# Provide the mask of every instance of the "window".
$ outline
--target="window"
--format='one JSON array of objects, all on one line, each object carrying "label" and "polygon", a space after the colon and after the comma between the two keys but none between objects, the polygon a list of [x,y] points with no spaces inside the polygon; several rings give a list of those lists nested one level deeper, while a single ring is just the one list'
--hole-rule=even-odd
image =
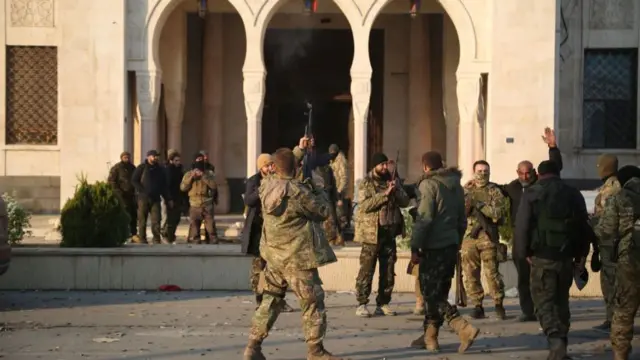
[{"label": "window", "polygon": [[6,144],[57,145],[58,112],[58,82],[57,47],[33,46],[7,46],[6,51],[7,63],[6,68],[7,90],[6,97]]},{"label": "window", "polygon": [[583,148],[612,149],[635,149],[637,145],[637,85],[638,51],[636,47],[635,49],[586,49],[584,59],[583,104]]}]

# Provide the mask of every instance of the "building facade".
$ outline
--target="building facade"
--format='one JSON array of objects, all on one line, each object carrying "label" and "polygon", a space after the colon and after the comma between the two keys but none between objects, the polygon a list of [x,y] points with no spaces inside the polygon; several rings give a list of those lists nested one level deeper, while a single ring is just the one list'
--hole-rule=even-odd
[{"label": "building facade", "polygon": [[257,154],[283,146],[293,146],[306,124],[301,98],[311,97],[315,112],[314,131],[323,146],[337,141],[348,156],[351,179],[362,178],[368,169],[367,160],[373,151],[383,151],[391,158],[398,157],[400,175],[410,180],[420,174],[420,154],[433,148],[442,151],[448,164],[460,166],[468,179],[473,161],[484,158],[492,164],[492,180],[503,183],[515,177],[515,165],[524,158],[537,163],[548,156],[539,136],[546,125],[555,128],[565,161],[564,178],[596,180],[595,157],[605,151],[619,155],[622,163],[637,163],[640,148],[637,121],[637,81],[640,8],[633,0],[414,0],[127,0],[105,1],[49,0],[6,0],[0,11],[0,34],[6,45],[0,53],[0,81],[6,102],[0,102],[0,133],[4,139],[0,148],[0,191],[15,191],[35,211],[57,211],[72,194],[80,173],[92,180],[104,179],[123,150],[131,151],[138,162],[148,149],[179,149],[188,165],[194,152],[208,149],[222,190],[219,212],[239,211],[244,179],[254,173]]}]

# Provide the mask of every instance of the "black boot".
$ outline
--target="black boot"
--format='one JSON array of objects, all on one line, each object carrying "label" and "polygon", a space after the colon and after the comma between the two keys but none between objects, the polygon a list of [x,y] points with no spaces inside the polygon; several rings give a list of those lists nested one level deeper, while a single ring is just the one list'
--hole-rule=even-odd
[{"label": "black boot", "polygon": [[470,316],[475,319],[481,319],[485,318],[485,313],[483,308],[482,305],[476,305]]}]

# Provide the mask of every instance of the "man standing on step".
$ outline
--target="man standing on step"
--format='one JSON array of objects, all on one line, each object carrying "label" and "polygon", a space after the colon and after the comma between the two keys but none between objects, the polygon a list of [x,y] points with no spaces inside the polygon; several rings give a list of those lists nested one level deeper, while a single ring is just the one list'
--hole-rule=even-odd
[{"label": "man standing on step", "polygon": [[108,181],[113,191],[125,208],[130,217],[130,231],[131,236],[137,236],[137,206],[136,201],[135,188],[132,182],[132,177],[136,168],[131,162],[131,154],[128,152],[123,152],[120,156],[121,161],[114,165],[110,170],[108,178]]},{"label": "man standing on step", "polygon": [[[260,286],[260,278],[266,266],[266,262],[260,255],[259,246],[263,228],[263,217],[258,189],[259,190],[262,180],[274,174],[272,156],[269,154],[261,154],[256,161],[258,172],[246,180],[246,188],[244,196],[244,202],[247,208],[247,213],[241,237],[241,244],[242,252],[253,257],[250,273],[250,285],[256,299],[256,306],[259,306],[263,298],[263,292]],[[294,310],[285,302],[282,312],[291,312]]]},{"label": "man standing on step", "polygon": [[424,175],[417,181],[418,204],[417,213],[411,239],[411,262],[419,267],[419,276],[422,294],[426,303],[425,310],[424,331],[422,335],[411,343],[412,347],[426,349],[433,352],[439,351],[438,337],[440,328],[445,320],[458,335],[460,340],[459,352],[463,353],[472,345],[479,331],[461,317],[456,307],[449,304],[448,299],[452,279],[454,275],[458,252],[466,227],[464,191],[460,184],[462,173],[456,168],[445,168],[441,156],[438,152],[432,151],[424,154],[422,158]]},{"label": "man standing on step", "polygon": [[248,343],[244,353],[244,360],[264,360],[265,356],[262,352],[262,344],[278,317],[283,307],[286,289],[288,285],[298,298],[301,307],[303,332],[307,348],[307,360],[339,360],[324,348],[323,342],[327,327],[324,293],[318,271],[320,267],[337,261],[335,254],[323,235],[323,231],[315,226],[330,216],[330,204],[325,192],[314,190],[312,184],[304,183],[294,178],[296,164],[293,152],[285,147],[275,151],[274,160],[276,174],[262,180],[259,191],[264,222],[259,254],[266,260],[264,297],[253,317]]},{"label": "man standing on step", "polygon": [[184,176],[180,185],[180,189],[188,194],[190,207],[189,211],[190,223],[189,238],[187,242],[201,244],[200,230],[203,220],[206,229],[211,235],[209,240],[205,239],[205,243],[210,243],[217,244],[218,242],[214,216],[214,199],[217,195],[217,185],[215,182],[213,171],[207,169],[202,154],[196,153],[192,170],[188,171]]},{"label": "man standing on step", "polygon": [[138,216],[138,235],[132,238],[133,243],[147,243],[146,232],[146,225],[149,214],[151,215],[151,228],[153,236],[153,243],[158,245],[161,241],[161,198],[164,199],[168,206],[173,207],[173,202],[169,197],[165,171],[158,161],[159,153],[155,150],[149,150],[145,161],[137,167],[132,177],[132,183],[136,189],[137,194]]},{"label": "man standing on step", "polygon": [[359,306],[356,311],[356,316],[370,318],[371,314],[367,308],[377,261],[380,263],[378,294],[376,301],[375,315],[395,316],[396,312],[389,307],[395,281],[395,264],[397,259],[396,236],[401,234],[403,230],[403,219],[400,208],[408,206],[409,199],[398,179],[392,180],[387,168],[388,157],[381,153],[377,153],[372,156],[372,169],[358,185],[357,194],[358,203],[355,226],[355,236],[354,241],[362,244],[360,256],[360,267],[356,282],[356,295]]},{"label": "man standing on step", "polygon": [[168,188],[169,195],[173,201],[173,206],[166,209],[167,220],[166,218],[165,242],[171,244],[175,243],[176,239],[176,231],[179,224],[184,203],[183,198],[183,193],[180,189],[180,185],[184,174],[180,154],[176,151],[170,152],[166,168]]}]

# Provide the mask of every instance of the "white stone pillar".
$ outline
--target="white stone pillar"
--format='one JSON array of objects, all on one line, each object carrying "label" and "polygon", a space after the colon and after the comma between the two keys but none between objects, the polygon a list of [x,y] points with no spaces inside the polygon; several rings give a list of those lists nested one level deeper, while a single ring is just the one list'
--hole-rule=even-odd
[{"label": "white stone pillar", "polygon": [[141,127],[141,158],[141,162],[144,158],[148,150],[157,150],[159,138],[158,115],[158,108],[160,100],[161,90],[161,71],[157,70],[151,70],[149,71],[140,71],[136,72],[136,86],[138,98],[138,105],[140,113]]},{"label": "white stone pillar", "polygon": [[215,209],[216,213],[229,213],[230,199],[229,188],[226,176],[224,156],[224,123],[222,114],[223,110],[224,55],[223,36],[223,14],[208,13],[205,24],[203,58],[203,96],[202,100],[203,118],[203,143],[211,157],[211,161],[216,169],[216,181],[219,192],[219,202]]},{"label": "white stone pillar", "polygon": [[473,172],[472,165],[478,158],[477,150],[479,147],[477,143],[478,139],[477,133],[479,128],[478,123],[478,113],[480,98],[480,74],[476,73],[457,74],[457,94],[459,110],[458,143],[458,165],[463,171],[463,183],[471,178]]},{"label": "white stone pillar", "polygon": [[247,177],[249,177],[257,172],[256,163],[257,158],[262,150],[261,139],[262,141],[262,117],[264,102],[266,72],[262,69],[248,70],[244,69],[243,74],[244,78],[243,83],[243,88],[246,114],[247,118]]},{"label": "white stone pillar", "polygon": [[367,171],[367,147],[368,135],[367,126],[369,114],[371,91],[371,77],[372,71],[369,54],[369,40],[370,28],[366,27],[360,28],[352,28],[354,39],[354,57],[351,69],[351,87],[353,119],[354,123],[353,130],[354,139],[353,144],[354,149],[353,154],[354,173],[353,173],[354,185],[366,175]]}]

